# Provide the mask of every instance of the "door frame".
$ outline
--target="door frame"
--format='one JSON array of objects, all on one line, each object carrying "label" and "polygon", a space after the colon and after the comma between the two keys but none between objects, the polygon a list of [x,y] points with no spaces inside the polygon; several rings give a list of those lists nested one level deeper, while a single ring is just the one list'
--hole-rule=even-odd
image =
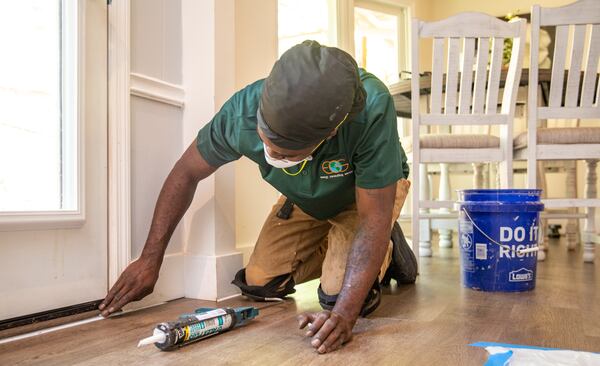
[{"label": "door frame", "polygon": [[130,0],[121,0],[108,3],[108,140],[108,271],[108,284],[109,288],[115,283],[121,273],[131,261],[131,164],[130,89]]}]

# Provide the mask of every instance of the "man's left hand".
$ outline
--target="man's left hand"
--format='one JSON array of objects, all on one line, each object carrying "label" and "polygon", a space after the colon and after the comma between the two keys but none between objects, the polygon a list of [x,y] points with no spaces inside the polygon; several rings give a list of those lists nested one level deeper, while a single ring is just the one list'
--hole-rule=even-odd
[{"label": "man's left hand", "polygon": [[335,312],[324,310],[324,311],[313,313],[305,313],[301,314],[297,317],[299,324],[299,328],[302,329],[308,326],[308,330],[306,336],[312,337],[311,344],[317,351],[322,354],[334,351],[341,347],[345,343],[351,340],[352,336],[352,329],[357,319],[350,319]]}]

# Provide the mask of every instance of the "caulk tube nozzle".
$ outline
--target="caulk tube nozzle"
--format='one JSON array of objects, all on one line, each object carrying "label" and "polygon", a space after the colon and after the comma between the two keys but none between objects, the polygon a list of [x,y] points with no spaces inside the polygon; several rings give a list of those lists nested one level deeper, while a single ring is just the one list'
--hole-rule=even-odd
[{"label": "caulk tube nozzle", "polygon": [[163,343],[167,340],[167,335],[161,330],[155,328],[152,336],[143,339],[139,341],[138,346],[139,347],[155,343]]}]

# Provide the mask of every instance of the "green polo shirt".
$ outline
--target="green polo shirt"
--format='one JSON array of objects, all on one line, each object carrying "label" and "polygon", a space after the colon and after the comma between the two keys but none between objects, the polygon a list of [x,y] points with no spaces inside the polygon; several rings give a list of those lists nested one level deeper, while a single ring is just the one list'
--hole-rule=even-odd
[{"label": "green polo shirt", "polygon": [[[322,221],[333,217],[355,202],[355,187],[371,189],[382,188],[408,177],[409,170],[405,153],[399,142],[396,114],[392,98],[386,86],[373,75],[361,69],[360,76],[367,94],[366,106],[361,113],[343,123],[334,137],[326,141],[314,152],[312,161],[308,162],[300,174],[291,176],[267,163],[264,156],[263,144],[257,132],[256,116],[264,80],[257,81],[233,95],[209,123],[200,130],[197,139],[197,148],[205,160],[215,168],[245,156],[257,164],[263,179],[308,214]],[[290,173],[298,172],[300,164],[287,169]]]}]

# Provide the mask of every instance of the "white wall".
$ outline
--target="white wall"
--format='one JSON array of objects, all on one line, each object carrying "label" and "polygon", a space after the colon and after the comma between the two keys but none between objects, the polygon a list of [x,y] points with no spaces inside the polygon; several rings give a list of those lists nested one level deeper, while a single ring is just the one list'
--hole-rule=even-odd
[{"label": "white wall", "polygon": [[462,0],[454,0],[450,1],[444,0],[431,0],[431,13],[432,19],[442,19],[458,12],[471,11],[484,12],[496,16],[503,16],[509,13],[529,13],[532,5],[537,4],[547,7],[556,7],[565,5],[574,2],[573,0],[514,0],[492,1]]},{"label": "white wall", "polygon": [[146,75],[175,84],[181,84],[182,78],[181,58],[182,54],[181,0],[131,0],[131,71]]},{"label": "white wall", "polygon": [[[267,77],[277,57],[277,0],[235,0],[235,85],[236,91],[261,78]],[[263,180],[255,163],[244,157],[235,163],[235,203],[236,225],[236,245],[244,254],[245,264],[253,247],[264,220],[278,196],[278,192]]]}]

